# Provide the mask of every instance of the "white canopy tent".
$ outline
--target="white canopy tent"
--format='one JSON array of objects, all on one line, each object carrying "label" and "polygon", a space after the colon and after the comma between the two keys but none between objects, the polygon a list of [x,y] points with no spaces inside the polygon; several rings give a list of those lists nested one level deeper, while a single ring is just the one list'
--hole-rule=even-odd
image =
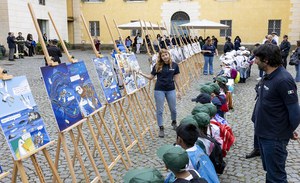
[{"label": "white canopy tent", "polygon": [[118,28],[125,30],[140,29],[141,29],[141,24],[142,23],[143,28],[144,30],[146,26],[148,28],[146,29],[151,29],[153,28],[155,30],[159,30],[160,27],[161,30],[165,30],[166,29],[162,26],[159,26],[159,25],[148,22],[144,23],[142,20],[141,23],[139,22],[141,21],[137,21],[135,22],[134,22],[118,25]]},{"label": "white canopy tent", "polygon": [[205,38],[205,33],[206,29],[226,29],[231,28],[227,25],[211,21],[204,19],[202,20],[193,21],[185,24],[178,25],[182,27],[187,27],[191,29],[203,29],[204,31],[204,36]]}]

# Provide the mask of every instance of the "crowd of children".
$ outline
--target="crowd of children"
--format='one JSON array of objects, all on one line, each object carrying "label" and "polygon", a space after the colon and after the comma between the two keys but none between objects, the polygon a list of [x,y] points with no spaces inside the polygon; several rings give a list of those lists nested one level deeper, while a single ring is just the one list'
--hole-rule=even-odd
[{"label": "crowd of children", "polygon": [[[217,76],[214,81],[200,85],[200,94],[192,100],[196,105],[191,112],[191,114],[187,116],[180,121],[180,125],[176,129],[176,134],[175,145],[168,144],[161,147],[157,150],[158,157],[163,160],[167,169],[170,170],[165,179],[157,169],[147,168],[137,169],[129,171],[125,176],[125,182],[164,182],[169,183],[173,182],[177,183],[184,182],[192,182],[196,183],[200,182],[217,183],[219,182],[218,174],[222,174],[226,165],[223,159],[235,141],[235,138],[228,122],[225,118],[227,111],[233,108],[231,94],[227,86],[228,78],[223,76]],[[153,178],[149,181],[145,180],[150,180],[149,177]]]}]

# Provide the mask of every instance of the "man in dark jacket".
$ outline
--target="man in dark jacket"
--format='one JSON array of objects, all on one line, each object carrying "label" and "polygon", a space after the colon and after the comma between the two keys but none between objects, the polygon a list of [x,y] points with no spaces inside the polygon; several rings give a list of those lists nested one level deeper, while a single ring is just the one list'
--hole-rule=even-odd
[{"label": "man in dark jacket", "polygon": [[9,49],[9,61],[14,61],[14,56],[16,45],[15,40],[16,42],[15,37],[13,32],[9,32],[8,34],[7,41]]},{"label": "man in dark jacket", "polygon": [[254,51],[255,61],[259,68],[263,70],[266,73],[256,87],[257,96],[252,118],[255,125],[255,135],[257,136],[258,140],[263,167],[266,172],[266,182],[287,183],[287,175],[285,169],[286,160],[288,155],[287,148],[290,139],[294,140],[298,139],[298,135],[296,131],[300,121],[300,114],[296,84],[290,73],[286,71],[281,64],[281,56],[279,46],[272,44],[263,44]]},{"label": "man in dark jacket", "polygon": [[281,56],[282,58],[282,63],[284,67],[285,69],[287,65],[287,59],[291,46],[290,42],[288,41],[288,37],[289,36],[285,35],[283,36],[283,40],[280,45]]},{"label": "man in dark jacket", "polygon": [[[53,61],[58,62],[60,64],[61,62],[60,57],[62,57],[62,55],[61,51],[57,46],[58,41],[55,39],[50,41],[49,42],[49,46],[47,48],[49,55]],[[48,65],[45,59],[45,63],[46,67]]]},{"label": "man in dark jacket", "polygon": [[226,42],[224,46],[224,53],[232,51],[234,48],[234,46],[232,42],[231,43],[231,39],[232,38],[228,37],[226,38]]}]

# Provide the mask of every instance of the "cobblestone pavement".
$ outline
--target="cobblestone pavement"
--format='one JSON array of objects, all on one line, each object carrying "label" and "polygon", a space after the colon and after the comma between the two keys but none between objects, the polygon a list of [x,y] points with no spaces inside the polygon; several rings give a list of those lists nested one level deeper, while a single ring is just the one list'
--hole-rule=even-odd
[{"label": "cobblestone pavement", "polygon": [[[253,110],[255,94],[254,87],[257,82],[258,73],[257,66],[253,65],[251,76],[245,84],[240,84],[236,85],[234,95],[234,110],[228,113],[227,118],[231,126],[236,137],[236,141],[226,158],[227,166],[223,175],[220,175],[221,182],[227,183],[233,183],[244,182],[248,183],[257,182],[264,182],[265,172],[263,171],[260,158],[255,158],[246,160],[244,155],[252,150],[253,138],[253,125],[250,119]],[[42,81],[39,67],[43,66],[44,62],[43,56],[34,56],[12,62],[4,60],[0,60],[0,66],[10,72],[13,76],[26,75],[36,102],[47,127],[49,133],[52,140],[57,140],[58,136],[56,122]],[[136,146],[128,152],[132,162],[132,168],[141,167],[157,167],[164,175],[166,172],[163,163],[156,155],[157,148],[164,144],[174,143],[176,139],[175,133],[171,128],[171,122],[169,113],[165,115],[166,138],[160,138],[156,137],[152,140],[148,132],[144,139],[147,147],[142,155]],[[178,122],[189,113],[195,105],[190,99],[198,95],[197,87],[200,83],[204,83],[208,81],[212,81],[212,76],[202,76],[195,81],[193,81],[185,96],[178,102]],[[300,182],[300,144],[292,140],[288,146],[289,155],[287,161],[286,167],[289,182]],[[102,102],[104,102],[96,72],[91,60],[94,57],[91,51],[72,50],[71,54],[80,59],[85,60],[91,79]],[[8,147],[1,132],[0,139],[0,144],[1,148],[0,155],[0,163],[4,171],[8,171],[12,172],[13,164]],[[65,182],[71,182],[71,177],[62,150],[61,152],[58,170],[61,177]],[[126,170],[120,160],[111,171],[115,182],[121,182]],[[40,182],[34,172],[34,168],[30,160],[25,160],[24,164],[30,182]],[[45,174],[46,182],[51,182],[50,169],[46,166],[46,162],[42,156],[38,156],[38,160]],[[96,155],[95,160],[101,175],[104,182],[110,182],[98,155]],[[140,54],[137,56],[142,69],[145,73],[150,72],[146,55]],[[91,180],[95,175],[85,152],[82,156]],[[75,167],[75,171],[78,182],[85,182],[84,177],[76,160]],[[83,127],[88,142],[92,148],[92,140],[86,127]],[[55,158],[56,145],[52,145],[49,149],[52,159]],[[214,64],[215,71],[218,71],[218,60],[215,59]],[[288,70],[295,76],[294,67],[288,66]],[[0,182],[9,182],[11,175],[1,180]],[[109,116],[106,118],[109,125],[113,126]],[[67,139],[69,147],[72,147],[69,139]],[[108,157],[107,151],[104,151],[105,157]],[[83,149],[81,143],[79,146],[81,150]],[[73,148],[68,149],[73,153]],[[66,61],[65,57],[61,60]]]}]

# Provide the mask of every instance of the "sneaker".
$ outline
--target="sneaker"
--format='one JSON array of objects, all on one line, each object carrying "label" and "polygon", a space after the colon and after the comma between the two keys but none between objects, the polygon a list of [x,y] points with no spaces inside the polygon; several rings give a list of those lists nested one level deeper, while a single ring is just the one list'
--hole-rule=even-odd
[{"label": "sneaker", "polygon": [[160,128],[159,133],[159,137],[164,138],[164,127],[162,126],[158,127]]},{"label": "sneaker", "polygon": [[177,124],[176,120],[173,120],[171,124],[173,128],[173,130],[176,130],[177,126]]}]

